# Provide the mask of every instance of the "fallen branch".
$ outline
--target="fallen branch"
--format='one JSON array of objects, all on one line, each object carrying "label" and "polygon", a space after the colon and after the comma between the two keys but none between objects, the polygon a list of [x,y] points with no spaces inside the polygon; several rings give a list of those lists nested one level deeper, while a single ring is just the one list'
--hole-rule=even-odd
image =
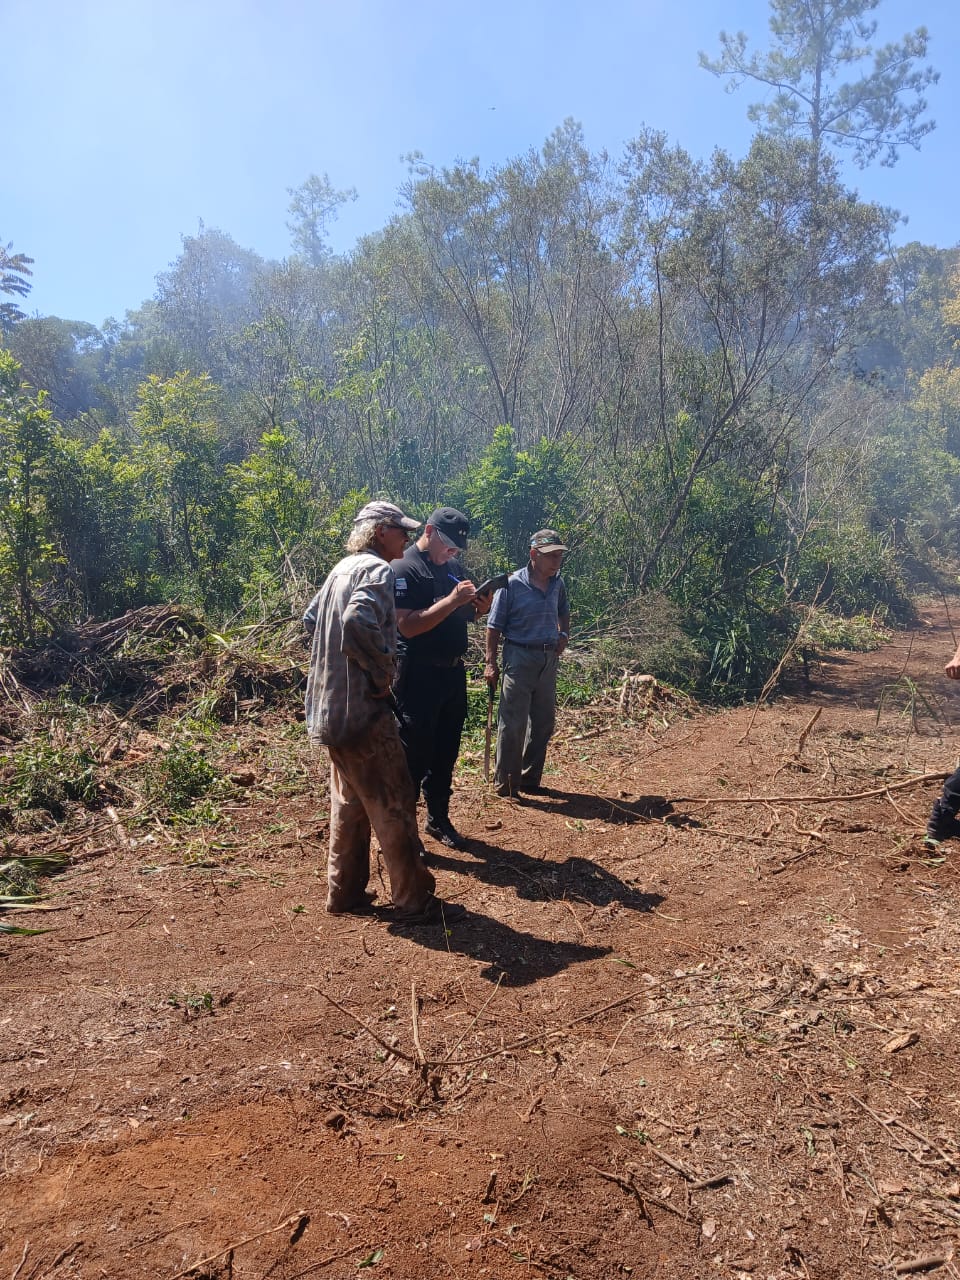
[{"label": "fallen branch", "polygon": [[[623,1006],[644,993],[637,991],[581,1015],[552,1029],[532,1033],[510,1043],[474,1056],[457,1059],[449,1057],[440,1061],[435,1061],[424,1058],[423,1062],[383,1039],[360,1018],[319,988],[310,987],[341,1012],[355,1022],[389,1053],[410,1063],[416,1067],[437,1068],[473,1065],[555,1037],[578,1025],[613,1009]],[[646,1015],[637,1013],[637,1018]]]},{"label": "fallen branch", "polygon": [[798,757],[802,755],[807,737],[815,724],[821,716],[823,708],[819,706],[811,717],[802,731],[798,740],[797,753]]},{"label": "fallen branch", "polygon": [[334,1089],[344,1089],[360,1093],[376,1099],[383,1105],[387,1107],[398,1117],[404,1113],[404,1106],[388,1096],[372,1089],[346,1082],[337,1081],[331,1083],[330,1087]]},{"label": "fallen branch", "polygon": [[11,1280],[16,1280],[20,1273],[24,1265],[29,1252],[30,1246],[29,1240],[27,1240],[24,1245],[23,1251],[19,1263],[12,1274]]},{"label": "fallen branch", "polygon": [[653,1224],[644,1202],[644,1197],[631,1179],[626,1179],[619,1175],[610,1174],[590,1164],[586,1166],[598,1176],[613,1183],[629,1194],[633,1195],[637,1200],[641,1215],[649,1225]]},{"label": "fallen branch", "polygon": [[423,1069],[426,1065],[426,1060],[421,1044],[419,1026],[419,1008],[415,982],[411,982],[411,1002],[412,1034],[415,1047],[417,1064]]},{"label": "fallen branch", "polygon": [[889,1133],[894,1146],[906,1154],[917,1163],[923,1163],[919,1155],[908,1147],[896,1142],[891,1131],[895,1125],[919,1141],[922,1146],[935,1153],[941,1162],[954,1171],[958,1170],[958,1163],[929,1137],[912,1127],[895,1115],[885,1119],[873,1110],[859,1098],[851,1093],[850,1098]]},{"label": "fallen branch", "polygon": [[732,1176],[728,1174],[720,1174],[712,1177],[703,1179],[690,1183],[689,1188],[692,1191],[712,1188],[728,1184],[733,1181]]},{"label": "fallen branch", "polygon": [[83,1244],[83,1240],[77,1240],[60,1251],[55,1257],[50,1265],[50,1272],[54,1271],[55,1269]]},{"label": "fallen branch", "polygon": [[820,804],[839,803],[883,796],[889,791],[905,789],[934,781],[943,782],[949,775],[946,771],[922,774],[898,783],[889,783],[882,787],[855,793],[815,795],[741,796],[690,797],[686,796],[675,797],[669,802],[675,804],[764,804],[779,803]]},{"label": "fallen branch", "polygon": [[490,995],[475,1015],[470,1024],[455,1043],[448,1056],[439,1065],[442,1067],[448,1065],[451,1061],[454,1054],[460,1045],[476,1024],[496,995],[502,982],[504,974],[499,974],[494,988]]},{"label": "fallen branch", "polygon": [[328,1256],[298,1272],[292,1274],[288,1280],[299,1280],[299,1278],[321,1269],[335,1261],[340,1260],[358,1251],[358,1246],[355,1244],[348,1248],[334,1254]]},{"label": "fallen branch", "polygon": [[610,1174],[588,1163],[587,1167],[600,1177],[617,1185],[623,1190],[636,1197],[640,1205],[641,1211],[647,1222],[652,1224],[649,1213],[645,1207],[648,1202],[673,1214],[686,1222],[691,1221],[690,1216],[665,1200],[649,1193],[636,1186],[632,1178],[624,1178],[620,1175]]},{"label": "fallen branch", "polygon": [[708,1177],[700,1177],[688,1167],[670,1156],[648,1141],[645,1145],[662,1161],[681,1175],[689,1185],[689,1190],[701,1190],[723,1185],[732,1181],[730,1174],[720,1174]]},{"label": "fallen branch", "polygon": [[124,849],[129,848],[129,839],[116,811],[113,806],[106,806],[105,812],[113,825],[119,843]]},{"label": "fallen branch", "polygon": [[885,798],[899,816],[912,827],[921,826],[922,824],[899,806],[889,793],[889,789],[886,789]]},{"label": "fallen branch", "polygon": [[[636,998],[639,992],[635,992],[629,995],[573,1019],[551,1030],[539,1033],[534,1033],[499,1048],[477,1056],[452,1061],[445,1064],[454,1066],[473,1065],[493,1057],[509,1053],[535,1043],[553,1038],[579,1024],[625,1004]],[[645,1016],[638,1013],[637,1017]]]},{"label": "fallen branch", "polygon": [[180,1280],[242,1246],[292,1227],[291,1243],[295,1243],[301,1236],[310,1219],[310,1215],[303,1210],[292,1215],[276,1226],[251,1235],[228,1245],[216,1252],[193,1263],[174,1275],[171,1280]]},{"label": "fallen branch", "polygon": [[943,1255],[931,1255],[909,1260],[895,1265],[894,1269],[895,1275],[904,1275],[933,1270],[945,1265],[950,1261],[950,1257]]},{"label": "fallen branch", "polygon": [[696,1180],[697,1175],[686,1166],[665,1153],[651,1143],[647,1143],[648,1148],[664,1163],[677,1172],[688,1182]]},{"label": "fallen branch", "polygon": [[819,585],[811,602],[807,607],[805,616],[800,622],[794,635],[787,646],[779,662],[763,686],[758,697],[746,730],[739,740],[739,744],[743,744],[748,739],[760,709],[767,695],[777,682],[784,668],[804,638],[805,628],[815,614],[829,571]]},{"label": "fallen branch", "polygon": [[635,1019],[635,1015],[631,1015],[625,1022],[615,1038],[601,1067],[598,1074],[598,1078],[603,1076],[609,1063],[610,1059],[620,1040],[629,1026]]},{"label": "fallen branch", "polygon": [[369,1027],[369,1025],[326,993],[318,988],[313,987],[309,988],[316,991],[333,1006],[346,1016],[353,1020],[383,1048],[389,1053],[406,1061],[418,1067],[422,1064],[414,1057],[395,1046],[390,1044]]}]

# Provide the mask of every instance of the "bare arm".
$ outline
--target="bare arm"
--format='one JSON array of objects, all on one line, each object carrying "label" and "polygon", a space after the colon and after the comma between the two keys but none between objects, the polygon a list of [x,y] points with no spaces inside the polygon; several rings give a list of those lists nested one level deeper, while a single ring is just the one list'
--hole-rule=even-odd
[{"label": "bare arm", "polygon": [[486,648],[484,678],[492,687],[496,685],[499,677],[498,654],[502,635],[502,631],[488,625],[486,632]]}]

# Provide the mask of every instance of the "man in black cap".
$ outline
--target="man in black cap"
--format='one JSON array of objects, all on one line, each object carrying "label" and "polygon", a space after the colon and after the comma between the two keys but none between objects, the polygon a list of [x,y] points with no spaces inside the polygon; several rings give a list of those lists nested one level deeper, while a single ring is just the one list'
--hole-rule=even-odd
[{"label": "man in black cap", "polygon": [[400,643],[399,667],[395,693],[401,714],[401,736],[415,788],[422,788],[428,812],[426,833],[450,848],[461,848],[463,841],[449,817],[452,780],[467,712],[466,675],[463,658],[468,646],[468,623],[488,611],[492,596],[477,597],[473,583],[465,578],[456,558],[467,545],[470,521],[461,511],[443,506],[431,514],[419,539],[391,564],[395,577],[395,600]]},{"label": "man in black cap", "polygon": [[519,790],[540,792],[547,748],[555,723],[558,660],[569,642],[570,614],[565,585],[559,574],[566,547],[556,530],[542,529],[531,535],[529,565],[510,575],[507,586],[496,593],[487,625],[485,679],[494,688],[500,676],[498,653],[503,639],[503,679],[499,708],[496,757],[495,789],[499,795],[515,796]]},{"label": "man in black cap", "polygon": [[[957,815],[960,810],[960,767],[945,780],[941,796],[934,801],[927,826],[927,839],[937,843],[953,838],[960,838],[960,822]],[[960,645],[945,668],[946,675],[951,679],[960,680]]]}]

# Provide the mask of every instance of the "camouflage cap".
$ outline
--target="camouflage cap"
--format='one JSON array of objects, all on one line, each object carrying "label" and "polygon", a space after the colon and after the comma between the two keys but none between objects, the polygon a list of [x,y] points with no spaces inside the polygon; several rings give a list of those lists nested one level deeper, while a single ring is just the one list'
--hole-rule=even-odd
[{"label": "camouflage cap", "polygon": [[410,531],[418,529],[422,522],[407,516],[394,504],[381,500],[375,500],[365,505],[353,520],[355,525],[365,521],[375,521],[379,523],[391,524]]},{"label": "camouflage cap", "polygon": [[569,549],[562,541],[560,534],[552,529],[541,529],[532,535],[530,541],[530,548],[546,552],[561,551],[565,552]]}]

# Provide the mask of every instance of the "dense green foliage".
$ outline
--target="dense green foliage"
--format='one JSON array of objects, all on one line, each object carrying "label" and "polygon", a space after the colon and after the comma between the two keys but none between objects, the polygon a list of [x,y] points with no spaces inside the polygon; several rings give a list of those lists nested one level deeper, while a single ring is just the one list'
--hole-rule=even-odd
[{"label": "dense green foliage", "polygon": [[[579,127],[568,120],[540,148],[485,172],[476,161],[438,170],[412,156],[403,212],[344,258],[328,252],[323,231],[346,194],[316,176],[291,195],[293,255],[268,263],[212,228],[183,239],[183,254],[159,279],[155,297],[102,331],[54,318],[8,320],[0,366],[0,629],[5,642],[23,643],[75,620],[176,598],[226,626],[300,609],[337,556],[355,509],[370,495],[383,495],[424,516],[439,501],[465,506],[476,523],[468,564],[479,574],[521,563],[527,534],[541,525],[559,526],[573,549],[565,573],[573,597],[576,632],[611,669],[647,665],[674,683],[698,683],[724,696],[759,687],[786,651],[812,602],[838,616],[905,614],[910,580],[935,554],[954,551],[960,479],[960,289],[957,253],[915,245],[889,250],[890,212],[861,202],[841,184],[822,140],[779,122],[738,161],[720,151],[702,165],[656,132],[640,133],[617,165],[585,148]],[[10,273],[30,261],[6,256]]]}]

